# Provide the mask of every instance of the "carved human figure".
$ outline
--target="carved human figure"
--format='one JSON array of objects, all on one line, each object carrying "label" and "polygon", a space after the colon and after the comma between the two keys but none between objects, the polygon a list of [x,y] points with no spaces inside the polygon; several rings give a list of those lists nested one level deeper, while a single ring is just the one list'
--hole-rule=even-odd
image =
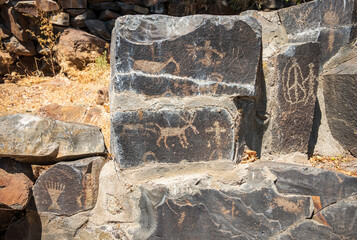
[{"label": "carved human figure", "polygon": [[222,153],[221,146],[222,145],[221,140],[221,134],[226,132],[226,129],[222,129],[218,121],[215,121],[213,125],[215,127],[211,127],[205,130],[206,133],[214,133],[214,137],[216,145],[216,149],[214,150],[210,156],[210,159],[213,159],[214,154],[216,153],[218,157],[219,158],[221,159],[223,155]]},{"label": "carved human figure", "polygon": [[220,59],[222,59],[223,58],[225,54],[218,51],[211,46],[211,41],[209,40],[205,40],[205,42],[204,46],[200,47],[195,44],[194,45],[190,45],[186,46],[188,47],[187,51],[189,52],[189,56],[193,56],[192,57],[194,61],[197,57],[197,52],[202,51],[204,52],[204,58],[200,59],[201,60],[197,61],[205,66],[209,66],[213,64],[218,64],[221,62],[219,61],[213,62],[212,59],[213,54],[215,54]]}]

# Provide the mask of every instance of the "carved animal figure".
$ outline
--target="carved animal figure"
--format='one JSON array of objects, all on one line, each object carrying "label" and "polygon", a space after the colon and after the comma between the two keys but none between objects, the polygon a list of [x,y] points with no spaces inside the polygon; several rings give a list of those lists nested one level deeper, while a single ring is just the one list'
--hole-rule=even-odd
[{"label": "carved animal figure", "polygon": [[173,57],[170,57],[167,61],[163,62],[159,62],[146,60],[135,60],[133,64],[133,68],[136,70],[139,70],[150,73],[151,74],[155,74],[159,73],[167,66],[171,63],[174,63],[176,67],[176,71],[175,72],[179,73],[180,71],[180,66],[175,60]]},{"label": "carved animal figure", "polygon": [[160,125],[156,124],[155,125],[159,128],[160,134],[159,132],[160,135],[157,141],[157,144],[160,148],[161,144],[160,143],[162,139],[164,143],[164,144],[167,149],[169,149],[167,142],[168,137],[178,137],[180,141],[180,143],[183,148],[187,148],[189,144],[188,144],[186,135],[185,131],[190,128],[191,128],[194,133],[197,134],[199,133],[196,128],[193,124],[194,118],[195,120],[195,115],[191,116],[193,117],[184,117],[180,116],[181,120],[182,118],[186,123],[187,124],[182,127],[161,127]]}]

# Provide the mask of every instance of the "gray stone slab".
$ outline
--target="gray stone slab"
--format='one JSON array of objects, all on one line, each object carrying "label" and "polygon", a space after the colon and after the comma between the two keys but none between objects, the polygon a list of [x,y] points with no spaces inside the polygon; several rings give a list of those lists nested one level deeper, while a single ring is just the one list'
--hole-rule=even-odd
[{"label": "gray stone slab", "polygon": [[0,117],[0,157],[10,157],[22,162],[27,162],[33,164],[52,164],[64,160],[71,160],[86,157],[106,154],[106,149],[103,136],[98,127],[90,125],[71,123],[25,114],[15,114]]},{"label": "gray stone slab", "polygon": [[272,152],[277,152],[288,153],[297,151],[302,152],[307,152],[309,139],[313,121],[317,87],[317,83],[319,67],[319,59],[321,53],[319,43],[311,43],[292,44],[282,49],[276,60],[277,76],[277,83],[276,85],[277,91],[275,107],[271,122],[272,126],[272,137],[271,146]]},{"label": "gray stone slab", "polygon": [[230,114],[224,109],[218,108],[204,107],[200,109],[182,110],[142,111],[140,112],[117,112],[112,117],[112,147],[115,157],[123,168],[138,166],[145,163],[151,162],[164,163],[178,163],[183,160],[192,161],[207,161],[221,159],[233,159],[235,148],[233,127],[235,123]]},{"label": "gray stone slab", "polygon": [[141,94],[158,97],[163,96],[184,96],[207,95],[254,96],[258,67],[261,57],[261,33],[260,26],[256,20],[250,17],[198,15],[179,18],[160,15],[153,15],[149,16],[126,16],[117,19],[112,45],[111,63],[112,69],[112,83],[114,91],[118,93],[125,91],[130,91]]},{"label": "gray stone slab", "polygon": [[355,156],[357,156],[357,121],[356,117],[357,101],[357,94],[356,96],[357,89],[356,85],[357,79],[356,60],[357,62],[357,47],[353,44],[344,46],[333,59],[326,64],[326,71],[322,77],[323,91],[326,108],[326,114],[331,132],[333,136],[344,148]]}]

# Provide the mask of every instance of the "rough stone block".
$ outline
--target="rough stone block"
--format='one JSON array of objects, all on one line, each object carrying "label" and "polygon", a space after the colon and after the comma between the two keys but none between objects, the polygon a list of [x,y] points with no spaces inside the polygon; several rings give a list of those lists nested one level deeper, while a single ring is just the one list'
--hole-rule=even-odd
[{"label": "rough stone block", "polygon": [[0,117],[0,157],[10,157],[22,162],[28,162],[34,164],[49,164],[64,160],[77,159],[83,157],[101,155],[105,155],[106,151],[103,136],[98,127],[87,125],[63,122],[46,118],[24,114],[16,114]]},{"label": "rough stone block", "polygon": [[325,71],[322,77],[323,91],[326,109],[326,114],[331,132],[333,136],[344,148],[355,156],[357,156],[357,122],[356,118],[357,100],[356,94],[357,90],[356,84],[357,80],[356,62],[357,60],[357,48],[354,44],[350,44],[343,47],[326,65]]},{"label": "rough stone block", "polygon": [[270,148],[272,152],[290,153],[295,151],[299,152],[306,153],[308,149],[308,143],[313,121],[316,96],[320,54],[321,54],[319,43],[302,43],[289,45],[282,49],[276,60],[277,82],[275,86],[276,90],[276,100],[269,101],[275,101],[271,116],[270,128],[271,134],[271,139],[269,139],[267,144]]},{"label": "rough stone block", "polygon": [[37,10],[35,1],[18,1],[14,7],[14,9],[23,14],[32,16],[37,17],[38,15],[38,10]]},{"label": "rough stone block", "polygon": [[56,1],[50,0],[36,0],[36,6],[37,8],[43,10],[41,11],[47,12],[56,11],[60,9],[60,8]]},{"label": "rough stone block", "polygon": [[29,39],[29,33],[25,30],[28,29],[28,22],[26,18],[22,14],[17,11],[16,11],[14,7],[10,7],[2,6],[1,9],[1,16],[4,21],[5,25],[9,28],[14,36],[21,41],[25,41]]},{"label": "rough stone block", "polygon": [[105,23],[103,21],[97,20],[85,20],[85,23],[87,27],[92,34],[96,36],[104,39],[109,41],[111,39],[111,35],[107,28]]},{"label": "rough stone block", "polygon": [[321,44],[321,49],[322,53],[321,55],[320,64],[321,66],[332,57],[336,54],[341,47],[342,46],[349,43],[349,38],[351,31],[351,26],[344,26],[346,27],[332,28],[328,28],[321,30],[318,40]]},{"label": "rough stone block", "polygon": [[12,36],[11,38],[5,40],[4,43],[6,50],[11,53],[18,55],[27,56],[32,56],[36,55],[36,50],[34,44],[31,40],[23,42],[19,41],[16,37]]},{"label": "rough stone block", "polygon": [[69,0],[58,0],[59,3],[63,9],[76,9],[87,8],[87,0],[79,0],[75,1]]},{"label": "rough stone block", "polygon": [[234,129],[235,122],[230,114],[225,109],[205,107],[201,109],[183,110],[174,110],[127,112],[117,112],[112,117],[112,149],[122,168],[138,166],[144,163],[153,162],[179,163],[183,160],[192,161],[206,161],[220,159],[233,159],[235,150],[234,133]]},{"label": "rough stone block", "polygon": [[100,157],[93,157],[76,161],[57,164],[45,172],[38,178],[34,187],[34,194],[37,210],[40,212],[49,212],[61,215],[72,215],[82,211],[90,209],[94,207],[96,200],[98,187],[99,175],[102,166],[104,162],[104,158]]},{"label": "rough stone block", "polygon": [[356,1],[354,0],[346,0],[342,1],[338,0],[324,0],[319,2],[318,1],[321,14],[321,27],[334,27],[343,25],[347,25],[352,23],[353,11],[354,8],[356,8]]},{"label": "rough stone block", "polygon": [[160,15],[150,16],[126,16],[117,19],[112,46],[112,82],[115,92],[129,91],[150,96],[188,96],[205,95],[254,96],[258,67],[261,56],[261,33],[260,26],[255,19],[248,17],[226,16],[215,16],[201,15],[178,18]]},{"label": "rough stone block", "polygon": [[30,200],[32,196],[33,177],[30,165],[20,163],[13,160],[4,158],[0,158],[0,208],[5,208],[17,210],[21,210],[25,209]]}]

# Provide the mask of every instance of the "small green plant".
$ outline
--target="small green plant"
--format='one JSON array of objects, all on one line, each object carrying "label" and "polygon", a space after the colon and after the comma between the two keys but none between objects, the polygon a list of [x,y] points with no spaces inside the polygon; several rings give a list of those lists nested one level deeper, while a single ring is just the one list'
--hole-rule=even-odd
[{"label": "small green plant", "polygon": [[109,64],[108,65],[107,58],[107,51],[104,51],[102,55],[96,58],[95,63],[95,67],[98,69],[103,70],[107,68]]}]

